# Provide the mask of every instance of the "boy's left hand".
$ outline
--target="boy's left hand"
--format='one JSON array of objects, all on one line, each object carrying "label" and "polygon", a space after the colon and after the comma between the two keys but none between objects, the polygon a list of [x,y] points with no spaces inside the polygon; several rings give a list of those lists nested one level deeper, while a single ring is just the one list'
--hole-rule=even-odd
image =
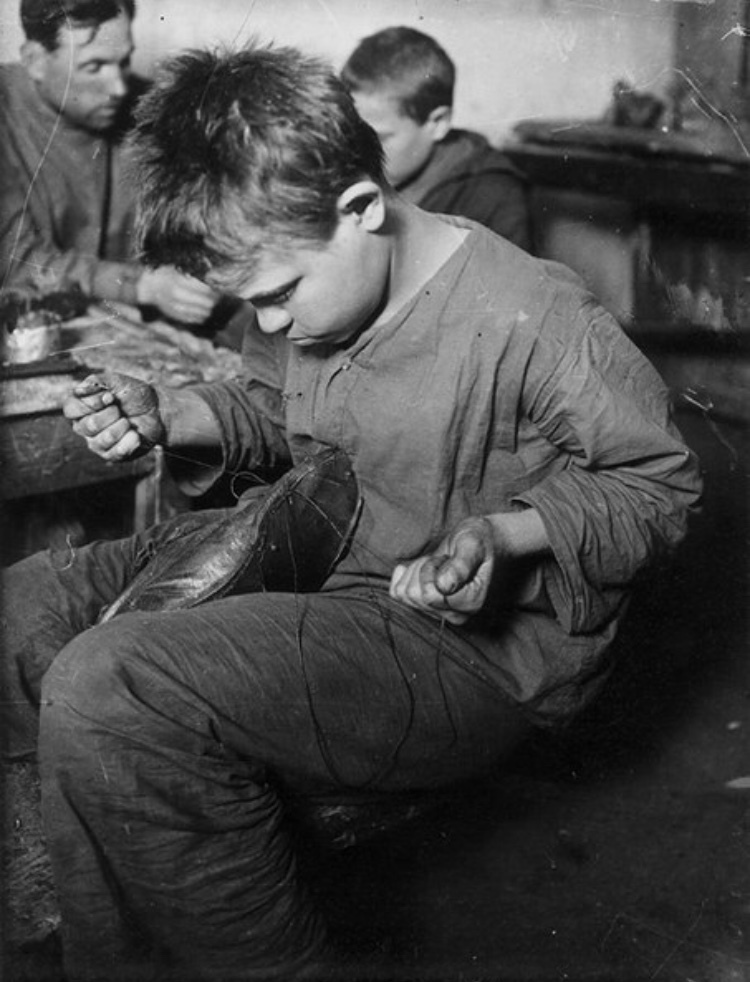
[{"label": "boy's left hand", "polygon": [[460,625],[482,608],[486,600],[495,565],[496,545],[491,522],[485,518],[470,518],[463,521],[444,538],[436,550],[409,563],[397,565],[392,575],[390,587],[390,596],[416,609],[431,613],[436,613],[452,624]]}]

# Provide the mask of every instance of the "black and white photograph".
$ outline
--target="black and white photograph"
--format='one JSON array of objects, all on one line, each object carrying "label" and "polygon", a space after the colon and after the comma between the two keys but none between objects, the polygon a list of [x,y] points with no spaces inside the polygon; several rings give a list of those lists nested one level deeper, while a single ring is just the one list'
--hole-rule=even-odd
[{"label": "black and white photograph", "polygon": [[0,0],[0,977],[3,982],[750,982],[750,0]]}]

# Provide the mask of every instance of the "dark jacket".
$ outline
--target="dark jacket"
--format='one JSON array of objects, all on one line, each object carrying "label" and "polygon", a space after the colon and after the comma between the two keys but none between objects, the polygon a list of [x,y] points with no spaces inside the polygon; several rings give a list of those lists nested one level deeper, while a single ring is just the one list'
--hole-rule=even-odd
[{"label": "dark jacket", "polygon": [[403,197],[430,212],[463,216],[478,222],[527,251],[534,252],[526,186],[524,178],[503,153],[491,146],[482,135],[465,130],[453,129],[444,140],[436,144],[434,153],[425,167],[398,190]]}]

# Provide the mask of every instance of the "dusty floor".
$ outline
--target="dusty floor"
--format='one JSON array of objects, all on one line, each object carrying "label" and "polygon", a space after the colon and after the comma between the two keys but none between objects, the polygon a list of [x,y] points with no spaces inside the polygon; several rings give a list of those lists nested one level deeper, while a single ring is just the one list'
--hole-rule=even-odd
[{"label": "dusty floor", "polygon": [[[315,887],[341,944],[363,965],[378,957],[381,979],[468,982],[507,980],[750,982],[750,673],[748,619],[748,448],[740,434],[722,429],[721,438],[697,421],[686,420],[682,428],[703,457],[708,479],[706,513],[674,564],[644,589],[625,644],[628,656],[594,708],[563,737],[539,736],[489,781],[444,803],[428,818],[325,858],[315,870]],[[16,937],[6,965],[5,982],[46,982],[56,978],[53,957],[18,955]],[[39,897],[27,896],[39,918],[54,917]],[[6,917],[6,931],[23,923],[17,910]],[[372,976],[352,968],[351,982]],[[741,454],[735,462],[726,442]]]}]

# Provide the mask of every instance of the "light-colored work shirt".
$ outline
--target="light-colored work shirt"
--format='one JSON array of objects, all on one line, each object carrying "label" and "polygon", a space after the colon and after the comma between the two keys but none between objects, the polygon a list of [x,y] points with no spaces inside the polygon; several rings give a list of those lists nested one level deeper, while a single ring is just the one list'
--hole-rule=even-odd
[{"label": "light-colored work shirt", "polygon": [[607,667],[607,654],[637,575],[681,540],[702,487],[696,460],[670,422],[668,393],[656,372],[610,316],[564,267],[537,260],[471,222],[446,219],[471,230],[461,246],[436,274],[394,317],[339,348],[297,348],[280,336],[247,332],[247,379],[198,389],[221,423],[225,469],[234,473],[289,454],[296,461],[322,444],[343,448],[350,455],[365,503],[350,550],[324,588],[358,590],[373,597],[386,588],[395,565],[431,551],[442,536],[464,518],[526,507],[538,509],[550,540],[553,555],[515,570],[515,588],[492,596],[485,611],[462,629],[477,648],[476,670],[542,720],[558,720],[579,708]]},{"label": "light-colored work shirt", "polygon": [[6,288],[27,289],[44,293],[76,286],[92,297],[136,303],[136,284],[144,268],[133,261],[132,230],[134,201],[123,172],[123,151],[119,138],[99,136],[71,126],[41,98],[21,64],[0,65],[0,282]]}]

